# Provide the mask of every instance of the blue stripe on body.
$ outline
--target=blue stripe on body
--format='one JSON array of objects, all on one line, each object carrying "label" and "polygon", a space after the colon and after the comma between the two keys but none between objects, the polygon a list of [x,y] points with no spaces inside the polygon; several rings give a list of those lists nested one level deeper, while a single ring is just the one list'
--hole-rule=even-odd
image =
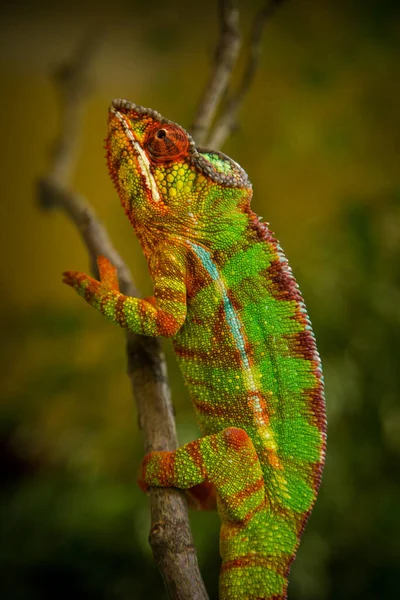
[{"label": "blue stripe on body", "polygon": [[222,294],[223,304],[228,324],[238,348],[243,365],[245,369],[250,369],[248,358],[246,353],[244,340],[242,332],[241,324],[237,316],[234,308],[227,294],[226,288],[217,268],[212,259],[209,252],[204,248],[196,244],[189,242],[189,243],[199,258],[202,264],[212,278],[218,285]]}]

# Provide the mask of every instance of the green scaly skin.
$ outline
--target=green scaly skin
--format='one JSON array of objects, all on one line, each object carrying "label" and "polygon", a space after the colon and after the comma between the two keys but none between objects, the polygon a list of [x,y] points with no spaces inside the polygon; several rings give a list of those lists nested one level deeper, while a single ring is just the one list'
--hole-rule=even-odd
[{"label": "green scaly skin", "polygon": [[221,153],[199,150],[185,130],[155,112],[122,100],[115,100],[109,110],[108,167],[126,212],[141,243],[154,284],[154,298],[140,299],[123,296],[119,291],[115,269],[104,257],[99,258],[100,282],[78,272],[66,272],[64,281],[75,288],[89,303],[114,322],[139,334],[170,337],[197,414],[203,437],[172,452],[152,452],[142,461],[141,487],[160,486],[186,488],[200,507],[216,505],[222,522],[220,544],[222,560],[220,583],[220,600],[276,600],[286,598],[288,574],[305,525],[317,496],[325,454],[326,426],[321,365],[310,324],[300,292],[281,249],[271,232],[250,209],[251,185],[242,167]]}]

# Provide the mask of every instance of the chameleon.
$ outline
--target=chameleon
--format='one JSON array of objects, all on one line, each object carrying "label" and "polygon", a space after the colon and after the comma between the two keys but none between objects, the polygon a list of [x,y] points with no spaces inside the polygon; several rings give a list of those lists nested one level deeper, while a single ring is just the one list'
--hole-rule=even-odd
[{"label": "chameleon", "polygon": [[100,282],[81,272],[66,271],[63,280],[109,320],[137,334],[170,338],[197,415],[201,437],[172,451],[153,451],[145,456],[140,469],[140,485],[145,491],[154,486],[181,488],[187,492],[201,508],[216,507],[221,520],[220,541],[221,567],[219,583],[219,600],[284,600],[287,596],[289,571],[319,489],[326,449],[326,422],[322,368],[311,324],[300,292],[282,248],[267,225],[251,209],[252,186],[243,167],[221,152],[197,148],[194,140],[181,126],[161,116],[158,112],[118,98],[110,104],[106,145],[108,168],[122,204],[140,242],[152,278],[154,295],[143,299],[123,295],[119,290],[116,268],[104,257],[98,257]]}]

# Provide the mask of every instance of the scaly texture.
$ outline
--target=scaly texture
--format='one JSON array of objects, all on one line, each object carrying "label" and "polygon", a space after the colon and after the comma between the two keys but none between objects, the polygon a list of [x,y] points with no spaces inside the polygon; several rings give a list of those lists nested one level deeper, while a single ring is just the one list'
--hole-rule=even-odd
[{"label": "scaly texture", "polygon": [[250,209],[251,185],[243,168],[222,153],[198,149],[185,131],[156,112],[122,100],[114,100],[110,109],[107,151],[109,169],[123,205],[141,243],[154,284],[154,297],[147,299],[130,298],[120,294],[115,269],[104,257],[99,258],[100,282],[78,272],[65,272],[64,281],[75,288],[87,301],[114,322],[139,334],[170,337],[192,400],[203,436],[173,452],[152,452],[143,460],[140,482],[144,490],[153,485],[188,489],[193,502],[206,509],[216,504],[222,521],[220,548],[222,559],[220,583],[220,600],[276,600],[286,598],[288,574],[306,522],[317,496],[325,454],[326,426],[321,366],[311,327],[300,292],[280,246],[268,228]]}]

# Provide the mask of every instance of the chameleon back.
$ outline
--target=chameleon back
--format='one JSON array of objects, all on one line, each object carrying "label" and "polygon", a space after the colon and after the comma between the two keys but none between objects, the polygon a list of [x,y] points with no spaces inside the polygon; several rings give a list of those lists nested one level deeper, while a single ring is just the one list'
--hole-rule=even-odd
[{"label": "chameleon back", "polygon": [[[263,580],[267,569],[271,578],[277,574],[286,580],[305,525],[316,498],[323,468],[326,432],[322,371],[311,327],[300,292],[281,249],[269,230],[251,211],[246,210],[247,226],[230,248],[221,252],[211,240],[206,248],[192,243],[189,255],[190,275],[188,282],[188,311],[185,323],[173,339],[174,348],[191,395],[203,434],[213,434],[231,427],[244,429],[251,439],[261,468],[263,487],[256,481],[239,494],[231,492],[229,508],[240,512],[239,522],[234,523],[223,516],[221,539],[222,568],[221,587],[227,577],[229,591],[232,577],[240,579],[252,570],[251,579],[256,582],[258,569]],[[220,513],[225,514],[224,502],[220,502]]]}]

